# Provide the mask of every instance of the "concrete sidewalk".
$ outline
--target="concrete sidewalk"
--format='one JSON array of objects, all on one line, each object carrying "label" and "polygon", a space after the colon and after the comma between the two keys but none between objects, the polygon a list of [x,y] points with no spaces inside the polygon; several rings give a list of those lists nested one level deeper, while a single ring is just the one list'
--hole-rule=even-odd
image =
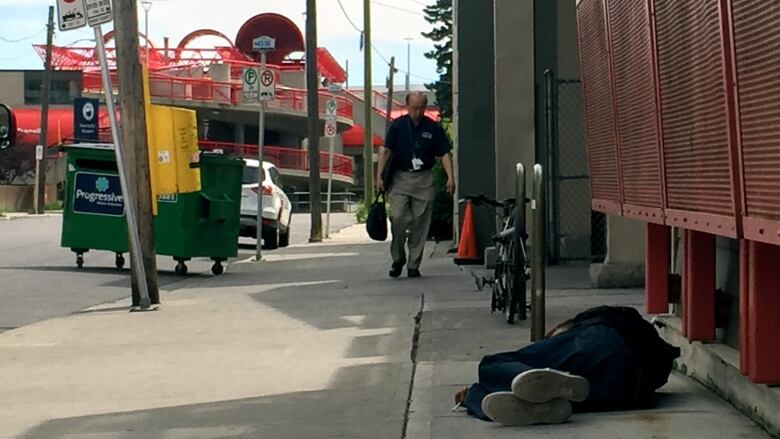
[{"label": "concrete sidewalk", "polygon": [[[459,274],[441,245],[426,263],[425,300],[419,333],[419,342],[416,354],[416,370],[406,438],[496,438],[505,437],[579,439],[627,438],[644,439],[721,437],[728,438],[769,438],[766,433],[724,401],[690,379],[675,372],[668,385],[661,389],[656,409],[638,411],[586,414],[575,414],[567,424],[559,425],[509,428],[469,417],[462,408],[456,413],[451,412],[454,393],[477,380],[477,364],[485,354],[518,349],[530,341],[530,320],[508,325],[500,313],[491,315],[489,309],[489,291],[477,292],[467,268]],[[604,304],[643,307],[643,294],[641,290],[595,290],[590,288],[587,266],[550,267],[547,274],[547,328],[551,327],[590,307]]]},{"label": "concrete sidewalk", "polygon": [[[388,279],[387,244],[367,241],[362,225],[339,232],[327,244],[294,246],[269,254],[263,263],[235,263],[220,277],[195,276],[162,292],[162,310],[148,313],[127,313],[128,300],[92,308],[70,316],[29,325],[0,335],[0,438],[420,438],[501,437],[506,436],[579,438],[604,437],[667,438],[707,436],[761,438],[766,436],[748,420],[686,378],[676,376],[661,398],[661,407],[652,411],[576,416],[566,425],[517,429],[504,428],[449,411],[454,391],[476,379],[476,364],[484,354],[513,348],[528,340],[528,323],[508,327],[500,316],[488,313],[488,292],[476,293],[469,275],[458,270],[447,258],[433,257],[423,262],[423,279]],[[602,303],[640,305],[641,297],[637,291],[594,291],[581,288],[587,279],[580,268],[550,272],[549,323]],[[430,245],[429,254],[437,256],[445,246]]]}]

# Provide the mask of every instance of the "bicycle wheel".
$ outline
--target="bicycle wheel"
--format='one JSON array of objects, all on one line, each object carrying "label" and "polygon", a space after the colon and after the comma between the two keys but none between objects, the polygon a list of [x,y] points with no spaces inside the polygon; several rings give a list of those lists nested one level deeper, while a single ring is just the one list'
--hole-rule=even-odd
[{"label": "bicycle wheel", "polygon": [[503,312],[506,303],[504,299],[506,295],[503,280],[503,273],[504,269],[502,261],[504,251],[500,244],[498,250],[499,254],[496,263],[494,271],[494,276],[492,285],[491,312],[494,312],[498,310]]},{"label": "bicycle wheel", "polygon": [[526,320],[527,316],[526,309],[527,296],[526,291],[526,283],[527,279],[526,272],[527,259],[525,242],[526,236],[526,227],[524,214],[524,210],[517,206],[513,215],[513,220],[515,228],[515,232],[512,237],[512,246],[514,255],[512,272],[513,276],[512,284],[513,288],[511,307],[515,310],[520,320]]},{"label": "bicycle wheel", "polygon": [[507,258],[502,263],[504,266],[502,277],[502,283],[504,286],[504,301],[505,305],[504,312],[505,317],[508,324],[513,324],[515,318],[517,306],[517,295],[515,292],[515,282],[516,280],[514,260],[516,256],[514,246],[511,242],[506,244],[507,248]]}]

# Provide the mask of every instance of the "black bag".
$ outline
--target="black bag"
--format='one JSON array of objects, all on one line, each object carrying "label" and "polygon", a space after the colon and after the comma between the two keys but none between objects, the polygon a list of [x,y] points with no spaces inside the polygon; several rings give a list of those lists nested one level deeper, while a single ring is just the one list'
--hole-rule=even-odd
[{"label": "black bag", "polygon": [[366,228],[369,235],[373,240],[380,241],[385,241],[388,235],[387,220],[387,214],[385,206],[385,192],[383,191],[378,193],[375,200],[369,208],[366,223]]}]

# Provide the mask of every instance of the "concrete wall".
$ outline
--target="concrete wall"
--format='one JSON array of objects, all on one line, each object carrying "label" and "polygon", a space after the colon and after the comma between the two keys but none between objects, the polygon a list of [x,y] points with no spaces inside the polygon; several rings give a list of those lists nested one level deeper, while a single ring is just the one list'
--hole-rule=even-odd
[{"label": "concrete wall", "polygon": [[[9,186],[4,185],[0,187],[0,210],[10,212],[28,212],[34,210],[34,186],[30,185],[22,186]],[[47,185],[45,194],[47,203],[57,199],[57,185]]]},{"label": "concrete wall", "polygon": [[556,0],[557,34],[556,42],[557,62],[557,73],[560,78],[571,79],[580,79],[580,67],[578,51],[577,18],[576,20],[576,4],[575,0]]},{"label": "concrete wall", "polygon": [[528,1],[506,0],[495,0],[495,127],[496,193],[498,198],[514,197],[515,193],[515,164],[520,162],[524,163],[529,178],[536,159],[535,155],[534,80],[534,36],[533,3]]},{"label": "concrete wall", "polygon": [[[495,197],[496,181],[494,81],[495,62],[494,55],[494,25],[493,0],[455,0],[453,4],[454,20],[453,38],[454,54],[453,90],[455,122],[456,173],[459,197],[469,194],[483,194]],[[477,237],[481,248],[490,245],[490,237],[495,231],[494,218],[488,209],[477,209],[475,219],[477,226]]]},{"label": "concrete wall", "polygon": [[19,71],[7,72],[0,71],[0,102],[11,107],[19,107],[24,105],[24,73]]},{"label": "concrete wall", "polygon": [[597,288],[621,288],[642,286],[644,282],[645,236],[645,223],[616,216],[608,215],[607,220],[607,255],[603,264],[591,264],[591,284]]}]

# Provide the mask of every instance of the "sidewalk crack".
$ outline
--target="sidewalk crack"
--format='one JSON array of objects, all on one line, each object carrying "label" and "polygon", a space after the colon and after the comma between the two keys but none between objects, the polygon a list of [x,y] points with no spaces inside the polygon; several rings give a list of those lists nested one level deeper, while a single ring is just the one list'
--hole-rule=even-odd
[{"label": "sidewalk crack", "polygon": [[407,398],[401,435],[402,439],[406,438],[410,415],[410,411],[415,380],[417,364],[417,357],[420,335],[421,323],[425,302],[425,294],[421,292],[420,301],[420,307],[417,313],[414,317],[415,324],[410,355],[412,366],[411,376]]}]

